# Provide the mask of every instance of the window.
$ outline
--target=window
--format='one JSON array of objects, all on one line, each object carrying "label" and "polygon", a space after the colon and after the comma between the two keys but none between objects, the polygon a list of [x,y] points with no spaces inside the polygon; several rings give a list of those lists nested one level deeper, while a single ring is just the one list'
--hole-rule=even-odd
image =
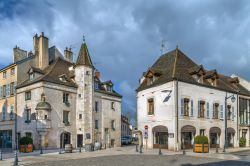
[{"label": "window", "polygon": [[114,130],[115,130],[115,120],[111,120],[111,129]]},{"label": "window", "polygon": [[95,89],[96,90],[100,89],[99,88],[99,83],[97,82],[94,83]]},{"label": "window", "polygon": [[90,75],[90,71],[86,71],[86,75]]},{"label": "window", "polygon": [[27,91],[26,93],[25,91],[25,100],[28,101],[26,100],[31,100],[31,91]]},{"label": "window", "polygon": [[31,132],[27,132],[25,133],[26,137],[28,137],[32,138],[32,133]]},{"label": "window", "polygon": [[98,101],[95,101],[95,111],[98,112],[99,108],[98,107],[98,103],[99,105]]},{"label": "window", "polygon": [[44,115],[44,119],[48,119],[48,115]]},{"label": "window", "polygon": [[14,105],[11,105],[10,110],[10,119],[13,120],[14,118]]},{"label": "window", "polygon": [[6,120],[7,108],[7,103],[5,102],[2,109],[2,119],[3,121]]},{"label": "window", "polygon": [[214,103],[213,109],[214,107],[213,114],[213,119],[218,119],[219,115],[219,104],[218,103]]},{"label": "window", "polygon": [[111,102],[111,109],[115,110],[115,102]]},{"label": "window", "polygon": [[198,105],[199,107],[198,111],[199,109],[199,116],[200,118],[204,118],[205,112],[205,101],[199,101]]},{"label": "window", "polygon": [[69,94],[67,93],[63,93],[63,103],[67,103],[65,104],[69,103]]},{"label": "window", "polygon": [[231,105],[227,105],[227,120],[230,120],[231,118],[231,113],[232,115],[231,109]]},{"label": "window", "polygon": [[69,111],[63,111],[63,123],[66,125],[70,124],[69,123]]},{"label": "window", "polygon": [[13,81],[10,85],[10,95],[14,95],[14,83]]},{"label": "window", "polygon": [[81,121],[82,117],[82,114],[79,114],[79,118]]},{"label": "window", "polygon": [[3,71],[3,78],[5,79],[7,76],[6,70],[4,73]]},{"label": "window", "polygon": [[78,94],[78,97],[81,98],[81,94]]},{"label": "window", "polygon": [[25,123],[30,123],[31,121],[31,109],[26,109],[26,118]]},{"label": "window", "polygon": [[30,73],[29,76],[29,80],[33,80],[34,78],[34,73]]},{"label": "window", "polygon": [[15,73],[15,68],[12,68],[11,71],[11,75],[14,75]]},{"label": "window", "polygon": [[150,99],[148,99],[148,115],[154,115],[154,99],[152,98]]},{"label": "window", "polygon": [[107,85],[109,86],[107,86],[107,91],[112,92],[112,86]]},{"label": "window", "polygon": [[184,98],[184,116],[189,116],[189,99],[188,98]]},{"label": "window", "polygon": [[99,124],[98,126],[98,120],[95,120],[95,129],[98,129]]},{"label": "window", "polygon": [[6,97],[6,85],[3,85],[3,90],[2,91],[3,97]]},{"label": "window", "polygon": [[147,78],[147,85],[152,85],[153,83],[153,76],[151,76]]},{"label": "window", "polygon": [[200,135],[203,136],[205,135],[205,129],[200,129]]}]

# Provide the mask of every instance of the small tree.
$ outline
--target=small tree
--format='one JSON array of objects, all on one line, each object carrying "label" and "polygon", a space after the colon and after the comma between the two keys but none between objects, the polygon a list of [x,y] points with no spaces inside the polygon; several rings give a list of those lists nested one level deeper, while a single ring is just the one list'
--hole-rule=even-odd
[{"label": "small tree", "polygon": [[246,139],[247,138],[241,137],[239,141],[239,146],[241,147],[245,147],[246,145]]},{"label": "small tree", "polygon": [[194,140],[194,143],[197,144],[208,144],[208,137],[199,135],[200,136],[196,136]]},{"label": "small tree", "polygon": [[25,136],[27,137],[22,137],[20,140],[20,145],[24,145],[33,144],[33,139],[30,137]]}]

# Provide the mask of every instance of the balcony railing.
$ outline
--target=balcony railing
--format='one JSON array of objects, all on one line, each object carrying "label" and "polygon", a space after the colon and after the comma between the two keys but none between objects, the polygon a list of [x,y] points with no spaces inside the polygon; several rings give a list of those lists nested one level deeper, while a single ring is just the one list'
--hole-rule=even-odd
[{"label": "balcony railing", "polygon": [[41,130],[49,130],[51,127],[51,121],[47,119],[39,119],[36,121],[37,125],[37,129],[38,131]]}]

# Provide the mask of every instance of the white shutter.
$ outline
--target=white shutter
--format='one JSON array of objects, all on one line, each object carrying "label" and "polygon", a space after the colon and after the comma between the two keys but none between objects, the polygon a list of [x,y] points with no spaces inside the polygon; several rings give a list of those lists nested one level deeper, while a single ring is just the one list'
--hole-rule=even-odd
[{"label": "white shutter", "polygon": [[191,99],[191,116],[193,116],[193,99]]},{"label": "white shutter", "polygon": [[220,115],[220,119],[223,119],[223,113],[224,115],[223,109],[223,105],[221,105]]},{"label": "white shutter", "polygon": [[181,114],[183,117],[184,113],[184,98],[181,98]]},{"label": "white shutter", "polygon": [[6,87],[6,96],[10,96],[10,84],[7,84]]},{"label": "white shutter", "polygon": [[209,112],[210,114],[209,109],[209,102],[207,102],[207,118],[209,118]]},{"label": "white shutter", "polygon": [[198,119],[200,116],[200,99],[198,102]]}]

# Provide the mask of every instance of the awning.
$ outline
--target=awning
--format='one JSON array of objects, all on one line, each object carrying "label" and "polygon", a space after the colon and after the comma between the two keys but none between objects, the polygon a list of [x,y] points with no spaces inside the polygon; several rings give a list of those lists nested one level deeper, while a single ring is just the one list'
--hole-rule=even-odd
[{"label": "awning", "polygon": [[210,128],[210,133],[219,133],[220,134],[221,133],[221,129],[217,127],[214,127]]},{"label": "awning", "polygon": [[168,128],[165,126],[159,125],[161,126],[157,126],[153,127],[152,131],[155,132],[168,132]]},{"label": "awning", "polygon": [[188,125],[183,127],[182,126],[181,132],[191,132],[195,133],[196,131],[195,127],[193,126]]}]

